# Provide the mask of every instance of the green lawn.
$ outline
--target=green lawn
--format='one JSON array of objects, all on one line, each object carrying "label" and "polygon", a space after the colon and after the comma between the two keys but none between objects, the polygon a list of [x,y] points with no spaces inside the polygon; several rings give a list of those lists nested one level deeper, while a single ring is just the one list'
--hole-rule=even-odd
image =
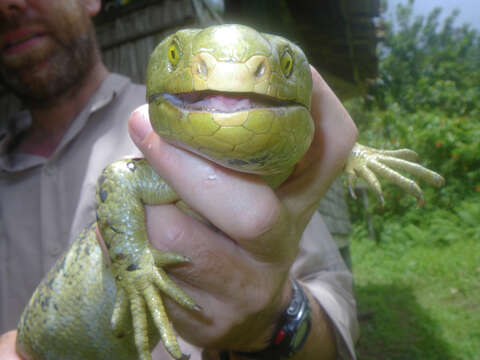
[{"label": "green lawn", "polygon": [[395,242],[383,242],[378,244],[371,240],[360,236],[354,236],[351,249],[356,292],[361,329],[361,337],[356,349],[360,360],[373,359],[448,359],[480,360],[480,239],[476,237],[464,238],[445,243],[419,244],[399,244]]}]

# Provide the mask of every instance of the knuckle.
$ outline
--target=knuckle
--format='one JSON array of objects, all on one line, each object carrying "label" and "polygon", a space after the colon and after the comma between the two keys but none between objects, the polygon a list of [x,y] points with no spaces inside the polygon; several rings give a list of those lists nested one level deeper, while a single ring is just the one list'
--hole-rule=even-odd
[{"label": "knuckle", "polygon": [[155,247],[160,248],[173,244],[181,244],[191,236],[191,228],[189,223],[185,221],[185,217],[176,206],[169,204],[171,205],[153,206],[146,206],[146,214],[147,232],[149,240]]},{"label": "knuckle", "polygon": [[283,216],[284,208],[275,196],[268,196],[258,201],[252,209],[241,218],[239,225],[243,238],[248,239],[255,239],[274,229],[280,222]]}]

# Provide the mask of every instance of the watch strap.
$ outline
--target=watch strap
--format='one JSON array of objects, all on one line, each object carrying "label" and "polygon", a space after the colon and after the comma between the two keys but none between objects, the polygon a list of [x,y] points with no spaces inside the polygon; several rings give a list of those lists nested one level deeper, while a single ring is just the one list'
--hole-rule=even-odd
[{"label": "watch strap", "polygon": [[295,279],[291,279],[292,283],[292,290],[293,294],[292,299],[287,309],[282,315],[278,326],[268,347],[261,351],[253,353],[240,353],[244,358],[254,360],[285,360],[289,359],[301,349],[307,338],[311,330],[312,318],[311,308],[308,297],[300,284]]}]

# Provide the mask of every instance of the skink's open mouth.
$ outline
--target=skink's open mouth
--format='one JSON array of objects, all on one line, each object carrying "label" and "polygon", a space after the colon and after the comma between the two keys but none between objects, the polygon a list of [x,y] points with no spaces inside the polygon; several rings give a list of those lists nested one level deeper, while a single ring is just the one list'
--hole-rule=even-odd
[{"label": "skink's open mouth", "polygon": [[207,90],[205,91],[199,91],[177,94],[172,94],[164,93],[150,96],[149,103],[161,96],[175,106],[184,109],[188,111],[205,112],[230,113],[249,110],[259,108],[272,108],[300,105],[292,101],[276,99],[272,97],[264,95],[251,93],[223,93]]}]

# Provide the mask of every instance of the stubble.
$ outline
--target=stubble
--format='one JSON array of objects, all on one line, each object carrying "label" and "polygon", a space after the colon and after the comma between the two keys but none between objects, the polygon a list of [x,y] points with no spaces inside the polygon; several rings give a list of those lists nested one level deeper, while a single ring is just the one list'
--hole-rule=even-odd
[{"label": "stubble", "polygon": [[[46,25],[49,30],[47,44],[32,52],[31,56],[25,57],[19,61],[10,64],[0,58],[0,79],[2,83],[22,100],[28,107],[39,107],[50,106],[63,96],[75,91],[81,84],[93,67],[98,56],[98,51],[93,26],[86,13],[78,14],[82,9],[75,13],[70,9],[70,16],[62,16],[61,11],[56,19],[49,19]],[[9,27],[13,29],[22,25],[21,19],[13,18],[1,27]]]}]

